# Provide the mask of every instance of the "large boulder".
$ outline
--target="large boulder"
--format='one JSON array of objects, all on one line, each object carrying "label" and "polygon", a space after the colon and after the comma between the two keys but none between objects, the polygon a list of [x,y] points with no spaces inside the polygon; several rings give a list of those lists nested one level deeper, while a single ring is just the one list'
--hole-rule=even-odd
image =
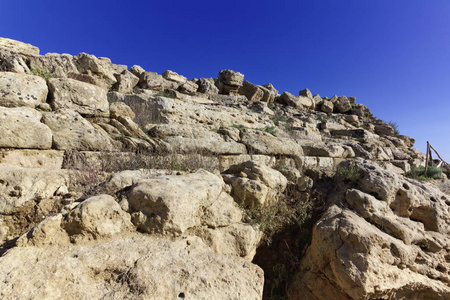
[{"label": "large boulder", "polygon": [[61,150],[74,150],[97,151],[108,151],[113,150],[110,137],[102,130],[93,126],[90,122],[85,119],[78,113],[67,109],[61,109],[54,112],[44,114],[43,121],[51,130],[53,134],[53,148]]},{"label": "large boulder", "polygon": [[43,56],[34,56],[29,58],[29,62],[30,68],[38,70],[45,72],[49,74],[53,77],[62,78],[66,78],[69,73],[79,73],[73,61],[73,56],[68,54],[47,53]]},{"label": "large boulder", "polygon": [[30,44],[29,44],[14,40],[0,37],[0,48],[8,49],[9,51],[13,51],[24,57],[37,56],[39,55],[39,48],[36,47]]},{"label": "large boulder", "polygon": [[224,183],[220,177],[206,171],[200,170],[198,172],[181,176],[162,176],[151,179],[143,179],[133,186],[129,194],[128,199],[130,210],[133,214],[133,223],[146,232],[158,232],[166,234],[181,234],[191,227],[197,226],[201,224],[201,211],[202,207],[207,207],[213,204],[219,197],[224,187]]},{"label": "large boulder", "polygon": [[111,61],[107,58],[97,58],[96,56],[83,53],[79,53],[74,59],[79,72],[83,74],[92,75],[96,79],[96,83],[103,88],[109,90],[111,86],[115,84],[117,81],[114,75],[116,72],[112,66]]},{"label": "large boulder", "polygon": [[242,85],[244,78],[244,74],[230,70],[221,70],[218,75],[218,79],[216,84],[219,90],[220,95],[221,94],[230,95],[238,95],[239,93],[239,89]]},{"label": "large boulder", "polygon": [[118,92],[121,93],[131,93],[133,92],[133,88],[138,84],[139,80],[140,79],[131,72],[127,70],[126,70],[119,74],[115,74],[117,81],[117,83],[113,86],[113,90]]},{"label": "large boulder", "polygon": [[46,102],[48,91],[47,85],[45,79],[37,76],[7,72],[0,72],[0,106],[13,107],[22,106],[26,106],[34,108],[40,104]]},{"label": "large boulder", "polygon": [[25,73],[29,73],[29,69],[27,65],[21,56],[15,52],[10,50],[6,48],[0,48],[0,72],[6,71],[4,72]]},{"label": "large boulder", "polygon": [[314,107],[314,99],[303,96],[300,96],[296,97],[288,92],[284,92],[283,94],[276,98],[276,101],[282,104],[293,107],[298,110],[311,109],[315,108]]},{"label": "large boulder", "polygon": [[269,205],[275,203],[280,195],[286,189],[287,183],[286,177],[278,171],[261,164],[256,163],[252,161],[248,161],[237,165],[234,165],[227,170],[223,176],[225,182],[231,185],[232,189],[232,194],[240,204],[241,203],[249,207]]},{"label": "large boulder", "polygon": [[262,89],[258,86],[251,83],[247,81],[244,81],[243,85],[239,88],[239,93],[246,96],[249,101],[260,101],[264,98],[264,93]]},{"label": "large boulder", "polygon": [[166,70],[161,76],[167,80],[175,82],[181,84],[187,82],[187,78],[177,73],[170,70]]},{"label": "large boulder", "polygon": [[109,104],[107,100],[107,96],[105,90],[97,86],[72,79],[51,78],[48,82],[50,94],[49,96],[51,105],[54,110],[63,109],[70,109],[84,116],[97,117],[109,117]]},{"label": "large boulder", "polygon": [[66,172],[62,171],[34,168],[26,168],[5,164],[0,164],[0,214],[11,214],[18,208],[30,201],[39,201],[43,199],[52,197],[59,188],[68,184],[69,180]]},{"label": "large boulder", "polygon": [[0,106],[0,148],[16,148],[39,149],[50,149],[52,146],[52,133],[49,127],[41,123],[42,115],[41,113],[31,108],[26,107],[6,108]]},{"label": "large boulder", "polygon": [[139,85],[142,89],[147,89],[159,91],[163,91],[167,89],[174,89],[178,88],[179,84],[179,83],[172,81],[170,81],[164,78],[156,73],[152,72],[145,72],[141,74]]},{"label": "large boulder", "polygon": [[73,240],[88,239],[98,239],[100,238],[111,237],[120,233],[134,230],[134,226],[132,225],[130,215],[122,210],[119,204],[110,195],[99,195],[90,198],[84,201],[69,213],[66,217],[62,225]]},{"label": "large boulder", "polygon": [[315,226],[311,244],[301,262],[298,276],[302,279],[299,285],[291,285],[290,295],[297,299],[381,299],[385,298],[402,299],[446,299],[450,297],[450,289],[446,283],[450,279],[448,275],[449,238],[448,211],[449,196],[430,186],[384,170],[375,164],[357,159],[353,164],[341,166],[345,168],[356,168],[360,171],[357,177],[352,178],[352,187],[343,184],[342,188],[333,192],[329,200],[332,205]]},{"label": "large boulder", "polygon": [[217,94],[219,93],[219,89],[215,86],[214,80],[211,78],[200,78],[197,82],[198,87],[198,91],[199,93],[212,94]]},{"label": "large boulder", "polygon": [[[103,240],[83,245],[72,244],[35,247],[15,247],[0,258],[0,297],[6,299],[40,298],[45,299],[125,299],[129,298],[150,299],[222,299],[239,300],[243,299],[254,300],[261,299],[264,279],[263,271],[257,266],[239,257],[216,254],[198,238],[192,237],[170,240],[146,235],[137,234],[127,237],[117,237],[112,240]],[[54,233],[60,233],[59,227],[54,228]],[[53,220],[57,224],[59,220]]]}]

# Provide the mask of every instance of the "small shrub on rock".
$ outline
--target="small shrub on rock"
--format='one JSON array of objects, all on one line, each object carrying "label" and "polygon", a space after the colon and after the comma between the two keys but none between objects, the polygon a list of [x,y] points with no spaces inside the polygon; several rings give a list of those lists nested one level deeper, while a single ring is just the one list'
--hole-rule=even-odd
[{"label": "small shrub on rock", "polygon": [[360,169],[356,164],[355,162],[351,162],[348,166],[338,166],[336,170],[336,178],[341,181],[346,182],[356,182],[362,175],[362,173]]},{"label": "small shrub on rock", "polygon": [[440,179],[442,175],[443,169],[437,167],[433,165],[434,166],[428,166],[426,175],[425,172],[425,167],[423,166],[415,167],[417,168],[412,168],[411,171],[407,172],[406,175],[408,177],[419,180],[423,180]]}]

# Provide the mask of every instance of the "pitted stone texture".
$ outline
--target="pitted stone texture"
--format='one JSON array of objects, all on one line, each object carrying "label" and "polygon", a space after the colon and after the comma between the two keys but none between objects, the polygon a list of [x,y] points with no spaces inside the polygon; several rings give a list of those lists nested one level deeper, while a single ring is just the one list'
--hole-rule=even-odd
[{"label": "pitted stone texture", "polygon": [[12,108],[0,107],[0,148],[17,148],[40,149],[50,149],[52,146],[52,133],[49,127],[41,123],[42,115],[41,113],[31,108],[25,107],[18,107]]},{"label": "pitted stone texture", "polygon": [[69,73],[79,73],[73,61],[73,56],[68,54],[47,53],[43,56],[34,56],[29,58],[30,69],[31,68],[43,71],[49,74],[53,77],[62,78],[67,78]]},{"label": "pitted stone texture", "polygon": [[67,109],[63,109],[50,113],[44,113],[43,122],[50,128],[53,134],[53,146],[55,149],[64,150],[108,151],[113,150],[111,139],[105,131],[95,127],[78,113]]},{"label": "pitted stone texture", "polygon": [[30,44],[29,44],[14,40],[0,37],[0,48],[4,48],[10,50],[8,51],[13,51],[25,57],[34,56],[38,56],[39,54],[39,48],[36,47]]},{"label": "pitted stone texture", "polygon": [[40,104],[46,102],[48,91],[46,80],[38,76],[8,72],[0,72],[0,106],[9,107],[13,107],[26,106],[34,108]]},{"label": "pitted stone texture", "polygon": [[77,112],[82,115],[94,117],[109,117],[109,104],[107,100],[107,96],[105,90],[97,86],[72,79],[65,79],[53,78],[49,80],[50,102],[54,110],[63,109],[70,109]]}]

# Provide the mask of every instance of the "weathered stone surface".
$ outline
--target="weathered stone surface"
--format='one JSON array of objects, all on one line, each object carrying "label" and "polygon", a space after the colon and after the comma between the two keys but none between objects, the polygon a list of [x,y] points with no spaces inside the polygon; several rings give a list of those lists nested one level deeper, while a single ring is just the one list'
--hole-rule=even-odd
[{"label": "weathered stone surface", "polygon": [[62,78],[67,78],[69,73],[78,73],[78,71],[73,61],[74,61],[73,56],[68,54],[47,53],[43,56],[33,56],[29,58],[29,62],[30,68],[43,71],[49,74],[53,77]]},{"label": "weathered stone surface", "polygon": [[0,48],[0,72],[4,72],[25,73],[29,73],[29,69],[25,62],[21,56],[15,52],[5,48]]},{"label": "weathered stone surface", "polygon": [[304,153],[304,155],[309,156],[329,157],[340,158],[346,158],[355,157],[355,153],[351,147],[344,145],[337,144],[331,143],[325,144],[327,143],[318,143],[317,142],[313,143],[303,144],[302,146]]},{"label": "weathered stone surface", "polygon": [[416,181],[407,180],[400,176],[384,170],[373,164],[359,160],[355,163],[363,173],[356,182],[357,188],[347,190],[344,186],[341,192],[335,193],[332,200],[336,204],[331,206],[314,228],[312,242],[300,267],[302,279],[300,286],[292,287],[290,295],[298,299],[361,299],[384,298],[392,296],[398,299],[437,299],[450,297],[450,290],[446,283],[448,279],[447,269],[448,263],[445,258],[448,254],[448,233],[450,228],[447,223],[448,197],[437,190]]},{"label": "weathered stone surface", "polygon": [[150,236],[136,234],[129,237],[117,238],[111,241],[101,241],[94,244],[41,247],[16,247],[0,258],[0,297],[7,299],[11,298],[76,299],[99,299],[103,298],[122,299],[137,297],[144,299],[177,299],[180,294],[193,299],[231,299],[238,300],[245,299],[254,300],[261,299],[263,286],[263,271],[257,266],[239,257],[216,254],[198,238],[188,237],[172,241]]},{"label": "weathered stone surface", "polygon": [[238,202],[244,204],[249,207],[260,205],[269,205],[275,203],[280,195],[286,189],[287,183],[286,177],[278,171],[261,164],[258,164],[252,161],[248,161],[241,164],[232,166],[223,175],[224,181],[232,186],[232,195],[236,198]]},{"label": "weathered stone surface", "polygon": [[212,94],[217,94],[219,93],[219,89],[215,86],[214,81],[212,78],[200,78],[197,82],[198,87],[198,91],[199,93]]},{"label": "weathered stone surface", "polygon": [[249,101],[260,101],[264,98],[264,93],[262,89],[258,86],[251,83],[247,81],[244,81],[243,85],[239,88],[239,93],[246,96]]},{"label": "weathered stone surface", "polygon": [[307,108],[309,109],[313,109],[314,107],[314,102],[312,98],[309,98],[304,96],[300,96],[296,97],[288,92],[284,92],[282,95],[277,98],[276,99],[277,102],[284,104],[288,106],[292,106],[298,110],[303,110]]},{"label": "weathered stone surface", "polygon": [[141,77],[141,76],[145,71],[141,66],[137,65],[133,65],[129,70],[132,74],[139,78]]},{"label": "weathered stone surface", "polygon": [[30,44],[29,44],[14,40],[0,37],[0,48],[8,49],[9,51],[13,51],[25,57],[34,56],[38,56],[39,54],[39,48],[36,47]]},{"label": "weathered stone surface", "polygon": [[148,126],[148,131],[151,136],[160,138],[172,146],[177,152],[186,153],[200,153],[231,154],[245,154],[247,151],[246,146],[231,139],[227,139],[215,132],[200,127],[196,128],[192,128],[191,126],[188,126],[165,124],[153,125]]},{"label": "weathered stone surface", "polygon": [[241,142],[247,146],[253,154],[276,155],[283,155],[290,156],[295,158],[299,158],[303,155],[303,151],[301,146],[294,141],[290,139],[284,138],[279,138],[272,135],[266,132],[261,131],[243,130],[242,133]]},{"label": "weathered stone surface", "polygon": [[187,94],[191,94],[195,93],[198,89],[198,85],[195,83],[191,81],[188,81],[180,85],[179,90],[182,93]]},{"label": "weathered stone surface", "polygon": [[350,111],[352,108],[350,102],[347,97],[343,96],[340,96],[335,104],[335,108],[336,108],[338,112],[343,113]]},{"label": "weathered stone surface", "polygon": [[17,148],[40,149],[50,149],[52,145],[52,133],[49,127],[41,123],[42,115],[41,113],[31,108],[25,107],[18,107],[12,108],[0,107],[0,148]]},{"label": "weathered stone surface", "polygon": [[134,87],[138,84],[139,80],[139,78],[132,73],[126,70],[119,74],[115,74],[116,80],[117,78],[117,83],[113,85],[113,90],[118,92],[121,93],[132,93]]},{"label": "weathered stone surface", "polygon": [[63,161],[64,151],[52,150],[32,150],[28,149],[24,150],[15,149],[13,150],[6,150],[0,151],[0,164],[8,164],[28,168],[41,168],[45,169],[54,170],[61,169],[62,163]]},{"label": "weathered stone surface", "polygon": [[218,80],[216,86],[218,87],[219,91],[220,94],[231,95],[237,95],[244,79],[244,74],[230,70],[221,70],[218,75]]},{"label": "weathered stone surface", "polygon": [[119,204],[110,195],[100,195],[89,198],[80,204],[67,215],[62,225],[66,232],[70,235],[72,240],[88,239],[87,240],[111,237],[120,233],[130,231],[134,231],[134,227],[131,222],[131,216],[122,210]]},{"label": "weathered stone surface", "polygon": [[162,75],[162,77],[166,79],[180,84],[183,83],[187,82],[187,78],[177,73],[170,70],[166,70]]},{"label": "weathered stone surface", "polygon": [[325,100],[324,99],[321,106],[321,110],[326,113],[332,113],[334,109],[334,105],[331,101]]},{"label": "weathered stone surface", "polygon": [[222,192],[224,184],[222,179],[213,174],[206,171],[201,170],[193,173],[182,176],[163,176],[156,178],[142,180],[132,187],[128,197],[130,211],[133,212],[133,223],[146,232],[158,232],[168,234],[181,234],[191,227],[200,225],[201,208],[210,206],[217,200]]},{"label": "weathered stone surface", "polygon": [[111,102],[109,106],[110,113],[110,117],[116,119],[120,117],[128,117],[133,120],[135,118],[135,114],[131,108],[126,104],[122,102]]},{"label": "weathered stone surface", "polygon": [[90,75],[95,77],[98,84],[107,90],[114,84],[117,82],[117,81],[114,75],[115,71],[112,67],[110,60],[105,58],[98,58],[95,56],[84,53],[80,53],[73,59],[75,59],[78,70],[80,73]]},{"label": "weathered stone surface", "polygon": [[48,91],[45,79],[37,76],[7,72],[0,72],[0,106],[11,107],[26,106],[34,108],[40,104],[46,102]]},{"label": "weathered stone surface", "polygon": [[163,91],[166,89],[175,89],[178,87],[179,83],[178,83],[164,79],[162,76],[157,74],[158,73],[150,72],[145,72],[140,76],[139,86],[145,89],[149,89],[159,91]]},{"label": "weathered stone surface", "polygon": [[78,113],[67,109],[61,109],[51,113],[45,113],[43,117],[43,121],[51,130],[53,134],[53,148],[61,150],[68,150],[103,151],[101,150],[109,151],[113,149],[110,138],[107,133],[94,127],[90,122],[85,119]]},{"label": "weathered stone surface", "polygon": [[68,178],[67,173],[61,170],[60,171],[34,168],[26,168],[5,164],[0,164],[0,214],[11,214],[16,209],[29,201],[40,199],[48,198],[54,195],[55,191],[60,187],[68,184]]},{"label": "weathered stone surface", "polygon": [[50,102],[54,110],[63,109],[70,109],[77,112],[82,115],[86,116],[109,117],[109,103],[108,103],[105,90],[97,86],[72,79],[65,79],[53,78],[49,80]]},{"label": "weathered stone surface", "polygon": [[313,99],[312,92],[311,94],[310,90],[306,88],[307,89],[304,89],[299,92],[299,96],[303,96],[308,98]]}]

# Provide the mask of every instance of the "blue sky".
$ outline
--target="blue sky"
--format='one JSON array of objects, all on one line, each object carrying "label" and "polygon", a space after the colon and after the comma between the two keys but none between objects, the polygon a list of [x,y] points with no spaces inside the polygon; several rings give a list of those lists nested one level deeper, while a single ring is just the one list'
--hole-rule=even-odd
[{"label": "blue sky", "polygon": [[144,1],[100,1],[0,0],[0,36],[19,40],[39,47],[42,55],[48,52],[76,54],[83,52],[111,58],[114,63],[131,65],[138,64],[148,71],[161,73],[169,69],[190,78],[216,77],[219,70],[228,68],[243,73],[248,81],[258,84],[272,83],[280,92],[287,91],[297,95],[299,90],[306,88],[323,96],[343,95],[356,96],[357,102],[367,105],[375,116],[386,121],[395,121],[399,126],[400,132],[416,139],[416,148],[424,152],[427,140],[450,162],[450,56],[450,0],[389,0],[233,1]]}]

